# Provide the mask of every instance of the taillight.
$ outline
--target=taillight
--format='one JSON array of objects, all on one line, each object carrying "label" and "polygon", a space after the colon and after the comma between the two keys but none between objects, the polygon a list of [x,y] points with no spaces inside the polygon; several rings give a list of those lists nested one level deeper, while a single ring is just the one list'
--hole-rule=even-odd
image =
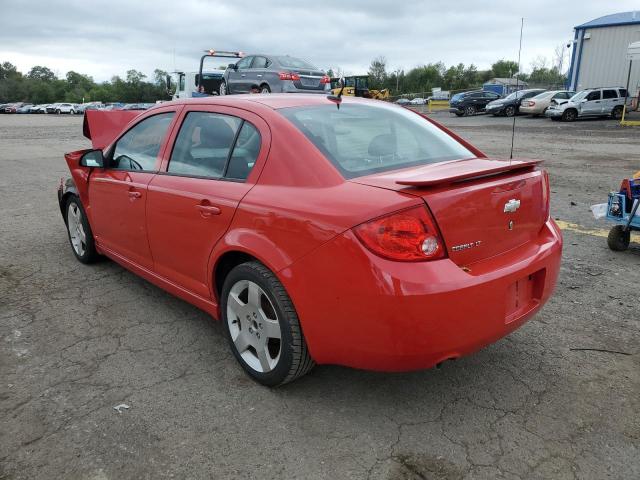
[{"label": "taillight", "polygon": [[535,106],[535,102],[533,101],[529,101],[529,106],[531,107]]},{"label": "taillight", "polygon": [[445,247],[434,221],[429,212],[425,206],[418,206],[369,221],[354,228],[354,232],[363,245],[375,254],[388,259],[402,261],[422,261],[438,259],[445,257]]},{"label": "taillight", "polygon": [[330,82],[330,77],[326,75],[324,76],[323,76],[320,82],[322,84],[329,84]]},{"label": "taillight", "polygon": [[546,222],[549,219],[550,215],[550,189],[548,172],[544,169],[542,172],[542,200],[544,211],[544,218]]},{"label": "taillight", "polygon": [[285,72],[279,72],[279,76],[280,80],[299,80],[300,76],[299,75],[295,73]]}]

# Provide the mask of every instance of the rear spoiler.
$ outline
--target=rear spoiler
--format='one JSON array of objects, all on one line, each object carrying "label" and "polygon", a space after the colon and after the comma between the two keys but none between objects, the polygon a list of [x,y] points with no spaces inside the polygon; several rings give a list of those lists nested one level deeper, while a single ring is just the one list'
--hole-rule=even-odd
[{"label": "rear spoiler", "polygon": [[94,149],[103,149],[113,142],[126,125],[127,125],[136,117],[142,113],[141,111],[127,110],[113,110],[109,111],[93,110],[86,110],[83,122],[83,135],[92,141],[92,145]]},{"label": "rear spoiler", "polygon": [[396,180],[396,184],[420,187],[432,187],[438,185],[456,183],[499,174],[521,170],[529,170],[542,163],[542,160],[514,160],[510,161],[500,160],[492,160],[484,158],[471,159],[439,164],[430,165],[428,169],[424,169],[418,174],[409,177]]}]

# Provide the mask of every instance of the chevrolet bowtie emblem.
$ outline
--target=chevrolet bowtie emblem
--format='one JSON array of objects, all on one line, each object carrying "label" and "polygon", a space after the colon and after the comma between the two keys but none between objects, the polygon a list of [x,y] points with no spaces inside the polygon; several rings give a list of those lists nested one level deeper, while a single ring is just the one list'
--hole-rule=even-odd
[{"label": "chevrolet bowtie emblem", "polygon": [[510,213],[515,212],[519,208],[521,203],[520,200],[514,199],[510,199],[509,201],[505,203],[504,208],[504,213]]}]

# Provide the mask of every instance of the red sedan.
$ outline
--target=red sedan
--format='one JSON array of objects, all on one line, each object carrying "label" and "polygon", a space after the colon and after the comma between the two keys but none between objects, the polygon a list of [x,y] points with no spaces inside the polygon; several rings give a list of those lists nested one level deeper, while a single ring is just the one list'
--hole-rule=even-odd
[{"label": "red sedan", "polygon": [[58,197],[75,257],[86,264],[103,255],[222,321],[235,357],[250,376],[266,385],[281,385],[307,373],[316,362],[384,371],[402,371],[427,368],[477,350],[516,329],[538,311],[554,291],[561,257],[562,236],[549,214],[549,177],[536,160],[494,161],[436,122],[403,108],[379,101],[346,98],[339,104],[317,95],[251,95],[168,102],[143,113],[87,111],[84,130],[95,148],[65,154],[73,178],[61,183]]}]

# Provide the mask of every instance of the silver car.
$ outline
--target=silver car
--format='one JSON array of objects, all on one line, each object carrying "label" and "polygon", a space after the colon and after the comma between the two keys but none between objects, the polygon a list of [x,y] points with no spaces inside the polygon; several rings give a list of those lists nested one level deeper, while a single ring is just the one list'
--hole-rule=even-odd
[{"label": "silver car", "polygon": [[558,104],[553,100],[544,114],[553,120],[572,121],[584,117],[612,117],[617,119],[621,118],[626,95],[627,95],[626,89],[619,87],[607,87],[601,88],[587,89],[579,92],[572,97],[566,102]]},{"label": "silver car", "polygon": [[224,74],[219,90],[220,95],[258,92],[263,93],[327,93],[330,89],[330,79],[325,72],[304,60],[289,56],[263,55],[248,55],[234,64],[230,64]]}]

